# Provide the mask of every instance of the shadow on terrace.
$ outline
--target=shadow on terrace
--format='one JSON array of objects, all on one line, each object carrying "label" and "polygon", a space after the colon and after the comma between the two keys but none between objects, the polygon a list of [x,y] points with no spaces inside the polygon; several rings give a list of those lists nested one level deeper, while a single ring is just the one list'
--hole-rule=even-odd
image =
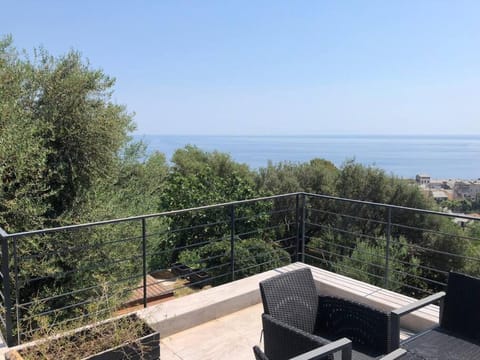
[{"label": "shadow on terrace", "polygon": [[[325,292],[390,310],[445,288],[448,271],[453,270],[476,276],[480,275],[480,220],[472,217],[303,193],[296,193],[135,217],[12,234],[1,231],[1,316],[2,334],[8,346],[23,344],[33,339],[121,314],[147,308],[141,314],[159,330],[165,346],[161,346],[162,358],[186,358],[168,347],[174,343],[174,334],[208,322],[239,311],[237,321],[252,319],[245,324],[255,341],[244,341],[245,355],[237,352],[238,358],[253,358],[252,346],[258,344],[261,331],[259,281],[291,269],[308,266],[312,268],[316,284]],[[438,307],[432,306],[405,318],[402,327],[416,331],[434,324],[438,319]]]}]

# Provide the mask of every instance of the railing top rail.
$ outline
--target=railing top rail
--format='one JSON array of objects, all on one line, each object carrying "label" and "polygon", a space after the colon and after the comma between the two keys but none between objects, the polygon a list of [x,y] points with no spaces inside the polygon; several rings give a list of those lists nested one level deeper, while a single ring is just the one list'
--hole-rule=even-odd
[{"label": "railing top rail", "polygon": [[312,197],[339,201],[366,205],[384,207],[388,208],[427,214],[455,218],[459,218],[469,220],[480,221],[480,219],[476,217],[465,215],[450,213],[446,213],[437,211],[407,207],[389,204],[344,198],[333,196],[302,192],[289,193],[264,197],[242,200],[191,208],[135,216],[94,222],[70,225],[50,228],[37,230],[14,233],[9,234],[0,227],[0,236],[4,238],[22,237],[26,236],[43,234],[67,230],[71,230],[104,225],[126,222],[163,216],[175,215],[193,211],[198,211],[236,205],[246,204],[261,201],[271,200],[299,195],[304,195]]},{"label": "railing top rail", "polygon": [[64,230],[71,230],[89,227],[105,225],[144,219],[156,217],[180,214],[193,211],[199,211],[235,205],[245,204],[262,201],[272,200],[296,195],[302,193],[289,193],[285,194],[263,197],[223,203],[191,208],[149,214],[129,217],[109,220],[78,224],[56,227],[44,229],[7,234],[9,233],[1,234],[0,235],[5,238],[21,237],[56,232]]},{"label": "railing top rail", "polygon": [[453,213],[447,213],[438,211],[423,209],[407,207],[396,205],[381,203],[372,202],[368,201],[358,200],[351,199],[319,194],[307,193],[303,193],[304,195],[320,198],[328,199],[360,204],[385,207],[395,209],[418,212],[427,214],[436,215],[454,218],[459,218],[469,220],[479,221],[480,218],[471,216]]},{"label": "railing top rail", "polygon": [[8,233],[0,227],[0,237],[7,237],[8,235]]}]

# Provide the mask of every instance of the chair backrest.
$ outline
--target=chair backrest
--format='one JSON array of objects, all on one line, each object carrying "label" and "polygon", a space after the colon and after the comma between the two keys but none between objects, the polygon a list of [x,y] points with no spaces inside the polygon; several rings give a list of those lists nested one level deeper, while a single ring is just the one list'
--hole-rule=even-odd
[{"label": "chair backrest", "polygon": [[308,267],[288,272],[276,276],[261,282],[260,287],[264,312],[283,322],[295,327],[311,333],[314,331],[318,307],[318,297],[317,292],[311,271]]},{"label": "chair backrest", "polygon": [[453,272],[449,273],[446,295],[444,302],[443,314],[440,320],[441,327],[456,334],[475,340],[480,341],[480,279],[466,275]]}]

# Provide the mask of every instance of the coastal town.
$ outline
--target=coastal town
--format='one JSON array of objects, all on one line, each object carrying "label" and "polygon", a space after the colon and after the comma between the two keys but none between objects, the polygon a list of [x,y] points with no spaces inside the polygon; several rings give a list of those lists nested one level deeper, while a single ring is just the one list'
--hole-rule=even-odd
[{"label": "coastal town", "polygon": [[[432,179],[428,174],[417,174],[415,180],[416,183],[426,196],[433,198],[442,208],[446,212],[477,217],[480,217],[480,179],[473,180],[455,179]],[[464,225],[469,221],[459,218],[455,218],[454,222]]]},{"label": "coastal town", "polygon": [[438,202],[441,202],[445,200],[462,200],[477,201],[480,196],[480,179],[474,180],[446,179],[432,179],[428,174],[418,174],[415,179],[417,184]]}]

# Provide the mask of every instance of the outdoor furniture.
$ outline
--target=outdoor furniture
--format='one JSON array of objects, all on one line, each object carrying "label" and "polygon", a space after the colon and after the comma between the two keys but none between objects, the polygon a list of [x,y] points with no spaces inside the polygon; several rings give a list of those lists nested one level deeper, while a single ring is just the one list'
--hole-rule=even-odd
[{"label": "outdoor furniture", "polygon": [[[316,360],[325,359],[325,356],[330,355],[326,358],[330,358],[335,353],[341,352],[341,360],[352,360],[352,345],[350,340],[346,338],[341,339],[300,354],[294,357],[290,358],[290,360]],[[397,349],[379,360],[391,360],[402,359],[407,351],[403,349]],[[254,346],[253,349],[256,360],[274,360],[267,357],[258,346]]]},{"label": "outdoor furniture", "polygon": [[[282,345],[280,344],[283,350],[289,353],[284,359],[297,360],[316,360],[333,359],[333,354],[336,352],[341,352],[341,360],[351,360],[352,345],[350,339],[343,338],[337,341],[324,345],[312,336],[304,338],[302,334],[297,334],[298,336],[293,335],[293,339],[289,336]],[[253,350],[255,355],[256,360],[277,360],[280,358],[270,358],[265,355],[258,346],[254,346]]]},{"label": "outdoor furniture", "polygon": [[[447,290],[433,295],[396,310],[392,311],[392,335],[400,332],[400,317],[427,305],[440,300],[440,321],[439,326],[413,336],[399,345],[407,351],[406,359],[428,359],[445,360],[480,359],[480,279],[450,271],[448,278]],[[393,335],[395,340],[399,338]]]},{"label": "outdoor furniture", "polygon": [[289,336],[295,335],[314,338],[321,344],[327,344],[332,341],[345,337],[352,341],[353,351],[353,359],[375,359],[396,349],[392,345],[390,334],[390,313],[375,309],[368,306],[344,299],[318,294],[310,268],[303,268],[281,274],[261,282],[260,287],[264,310],[262,317],[264,333],[264,346],[266,356],[274,360],[287,359],[292,356],[283,350],[283,344]]}]

